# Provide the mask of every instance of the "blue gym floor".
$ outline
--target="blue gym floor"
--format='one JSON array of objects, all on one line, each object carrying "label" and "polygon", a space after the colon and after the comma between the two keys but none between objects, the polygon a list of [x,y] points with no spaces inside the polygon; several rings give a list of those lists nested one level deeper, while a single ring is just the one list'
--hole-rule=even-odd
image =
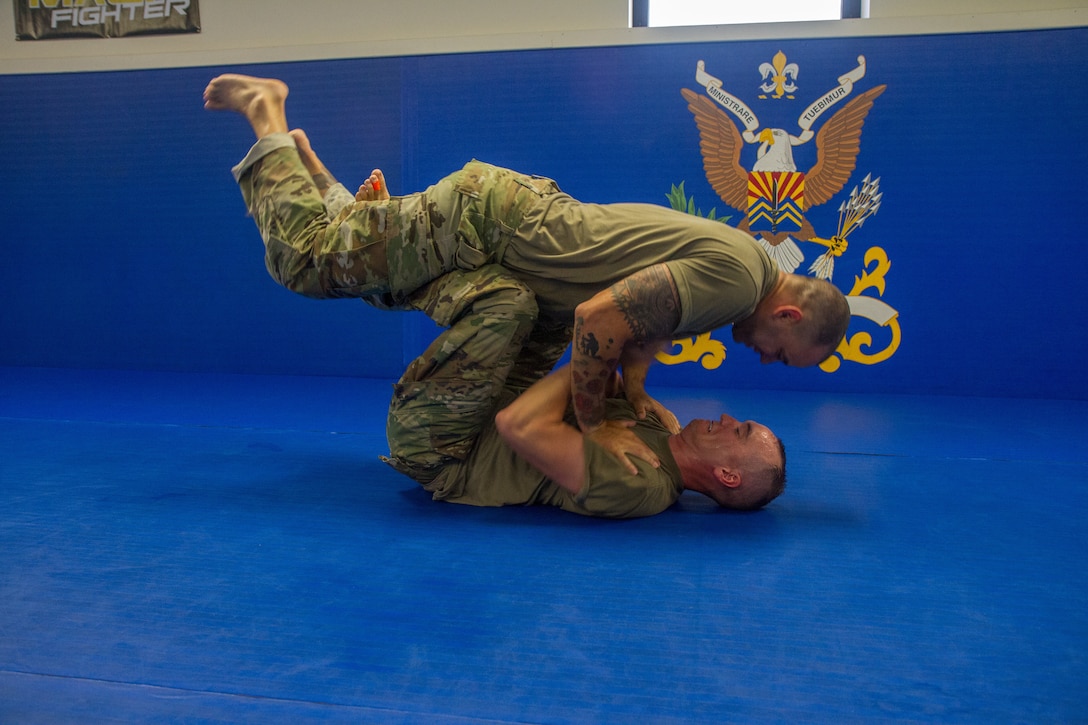
[{"label": "blue gym floor", "polygon": [[1087,402],[657,390],[682,420],[727,411],[770,424],[787,444],[789,484],[785,495],[759,514],[729,514],[690,494],[661,516],[629,522],[597,521],[547,509],[479,509],[438,503],[380,462],[390,381],[337,378],[240,377],[0,368],[0,723],[216,722],[499,723],[869,722],[1064,723],[1088,721]]}]

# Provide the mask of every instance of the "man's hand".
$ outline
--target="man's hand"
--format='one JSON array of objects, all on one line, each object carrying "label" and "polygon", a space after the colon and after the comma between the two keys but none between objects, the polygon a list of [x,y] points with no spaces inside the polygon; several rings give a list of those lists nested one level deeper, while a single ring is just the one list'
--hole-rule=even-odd
[{"label": "man's hand", "polygon": [[647,394],[643,391],[637,392],[629,390],[626,395],[628,401],[633,407],[639,419],[645,419],[648,412],[652,412],[672,434],[679,434],[681,427],[677,417],[661,403]]},{"label": "man's hand", "polygon": [[634,409],[640,420],[645,419],[647,412],[653,412],[672,434],[680,433],[680,426],[676,416],[658,401],[646,393],[645,386],[648,369],[657,353],[672,344],[671,339],[665,338],[638,343],[630,343],[625,347],[621,360],[625,390],[625,396]]},{"label": "man's hand", "polygon": [[656,468],[660,466],[660,461],[657,455],[639,438],[629,429],[636,425],[634,421],[605,420],[602,425],[585,436],[605,449],[626,467],[631,474],[638,475],[638,469],[627,456],[634,456],[646,461]]}]

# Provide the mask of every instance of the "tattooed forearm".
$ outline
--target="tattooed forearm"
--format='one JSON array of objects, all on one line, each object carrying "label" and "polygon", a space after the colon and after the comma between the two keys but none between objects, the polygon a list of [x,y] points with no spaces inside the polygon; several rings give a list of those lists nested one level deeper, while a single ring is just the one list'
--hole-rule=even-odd
[{"label": "tattooed forearm", "polygon": [[572,402],[575,414],[581,429],[588,432],[599,426],[604,420],[604,409],[600,402],[604,394],[604,386],[598,377],[592,374],[588,376],[583,372],[572,366],[571,371],[572,395]]},{"label": "tattooed forearm", "polygon": [[582,430],[587,431],[594,429],[604,421],[604,396],[607,381],[618,362],[619,350],[610,336],[601,341],[594,330],[587,329],[586,320],[580,316],[575,320],[571,366],[572,401],[576,417]]},{"label": "tattooed forearm", "polygon": [[676,289],[667,267],[662,263],[633,274],[580,305],[576,312],[571,360],[572,400],[580,428],[587,433],[601,425],[605,418],[605,395],[609,381],[628,345],[666,338],[673,333],[679,324],[680,310]]},{"label": "tattooed forearm", "polygon": [[635,341],[643,341],[668,337],[674,332],[679,324],[681,314],[678,295],[672,276],[665,264],[657,264],[631,275],[612,286],[611,293],[617,307],[622,313]]}]

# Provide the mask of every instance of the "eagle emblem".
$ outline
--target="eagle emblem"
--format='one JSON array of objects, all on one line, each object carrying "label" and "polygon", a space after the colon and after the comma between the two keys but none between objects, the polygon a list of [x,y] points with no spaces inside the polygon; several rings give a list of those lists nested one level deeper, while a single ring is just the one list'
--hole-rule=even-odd
[{"label": "eagle emblem", "polygon": [[[810,104],[798,118],[799,133],[792,134],[782,128],[764,127],[748,105],[722,88],[722,82],[706,72],[703,60],[697,62],[696,81],[706,89],[706,96],[686,88],[680,91],[696,121],[707,181],[724,202],[745,215],[736,227],[754,237],[784,271],[793,273],[805,259],[797,241],[815,243],[827,248],[808,268],[808,273],[831,282],[837,260],[848,248],[847,238],[881,207],[880,178],[867,174],[840,204],[837,231],[827,239],[818,237],[806,213],[841,193],[855,170],[863,124],[875,101],[887,87],[882,84],[850,99],[854,84],[865,75],[865,57],[858,56],[858,67],[839,77],[837,85]],[[833,355],[819,365],[826,372],[835,372],[845,360],[871,366],[892,357],[902,341],[898,311],[882,300],[891,263],[883,247],[873,246],[864,252],[864,268],[845,295],[853,316],[860,319],[864,328],[842,340]],[[779,51],[771,62],[760,65],[762,101],[794,101],[799,67]],[[656,358],[667,365],[698,361],[707,369],[717,368],[725,359],[725,346],[705,332],[697,337],[675,340],[678,353],[659,352]],[[807,171],[797,171],[792,150],[815,138],[817,162]],[[673,208],[702,216],[693,199],[687,200],[682,183],[667,196]],[[884,330],[889,341],[883,349],[875,350],[871,323]],[[745,144],[756,146],[756,158],[750,169],[740,163]],[[826,113],[829,117],[817,133],[813,127]],[[707,217],[716,218],[714,209]]]},{"label": "eagle emblem", "polygon": [[[859,67],[839,78],[839,85],[809,106],[799,119],[800,132],[795,135],[781,128],[761,128],[757,117],[743,102],[722,89],[720,80],[706,73],[702,60],[698,63],[696,79],[708,91],[705,96],[686,88],[681,90],[699,130],[701,152],[708,182],[724,202],[746,216],[736,227],[753,235],[784,270],[793,273],[805,258],[796,241],[810,241],[830,246],[829,240],[817,239],[813,226],[806,217],[806,211],[827,202],[845,187],[856,167],[862,128],[875,99],[884,92],[886,85],[877,86],[846,102],[815,134],[810,127],[826,111],[851,94],[853,83],[864,75],[864,57],[859,57]],[[815,137],[817,156],[815,164],[805,173],[797,170],[792,150]],[[750,170],[741,164],[741,153],[746,144],[757,144],[756,159]],[[742,133],[726,111],[731,112],[745,126]]]}]

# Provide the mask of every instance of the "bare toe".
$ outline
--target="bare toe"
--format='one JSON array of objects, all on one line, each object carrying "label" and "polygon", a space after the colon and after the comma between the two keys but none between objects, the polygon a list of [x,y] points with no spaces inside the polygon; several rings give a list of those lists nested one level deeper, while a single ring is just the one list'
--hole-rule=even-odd
[{"label": "bare toe", "polygon": [[377,199],[388,200],[390,196],[383,172],[379,169],[374,169],[369,180],[372,183]]}]

